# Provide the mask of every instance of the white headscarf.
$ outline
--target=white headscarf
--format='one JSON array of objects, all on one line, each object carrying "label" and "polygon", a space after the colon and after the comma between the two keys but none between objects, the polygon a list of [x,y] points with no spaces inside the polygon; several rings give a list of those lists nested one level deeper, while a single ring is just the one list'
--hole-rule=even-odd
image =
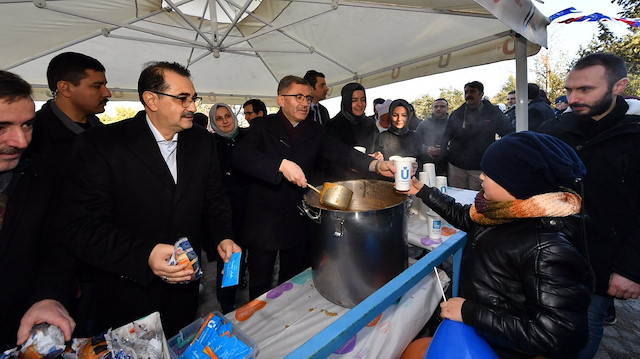
[{"label": "white headscarf", "polygon": [[[223,137],[228,138],[233,138],[237,135],[239,131],[238,120],[235,114],[230,107],[230,106],[224,103],[215,103],[211,108],[209,114],[209,119],[211,127],[214,129],[215,133]],[[232,116],[234,120],[234,127],[232,131],[227,133],[222,131],[218,126],[215,120],[215,114],[218,107],[225,107],[229,112]]]}]

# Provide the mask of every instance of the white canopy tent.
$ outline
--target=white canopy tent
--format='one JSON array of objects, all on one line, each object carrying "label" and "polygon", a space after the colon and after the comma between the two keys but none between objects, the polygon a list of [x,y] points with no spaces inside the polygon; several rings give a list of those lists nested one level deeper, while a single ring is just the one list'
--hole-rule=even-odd
[{"label": "white canopy tent", "polygon": [[331,89],[329,96],[339,96],[342,85],[355,81],[371,87],[457,69],[516,58],[516,32],[528,40],[519,57],[526,66],[526,55],[535,54],[541,46],[546,46],[546,26],[549,20],[528,0],[375,0],[365,1],[343,0],[247,0],[243,3],[227,0],[0,0],[0,68],[18,73],[35,86],[38,101],[50,98],[45,75],[47,64],[52,57],[63,51],[78,51],[97,58],[105,65],[114,100],[137,100],[137,78],[145,63],[158,60],[176,61],[189,67],[197,90],[208,102],[221,101],[238,104],[249,98],[260,98],[273,105],[278,80],[288,74],[303,75],[309,68],[323,72]]}]

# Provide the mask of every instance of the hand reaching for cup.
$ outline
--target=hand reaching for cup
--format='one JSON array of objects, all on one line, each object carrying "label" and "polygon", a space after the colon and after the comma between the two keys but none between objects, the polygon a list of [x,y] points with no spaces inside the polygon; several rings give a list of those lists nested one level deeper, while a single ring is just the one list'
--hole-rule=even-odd
[{"label": "hand reaching for cup", "polygon": [[411,185],[408,191],[401,191],[396,188],[397,191],[404,194],[415,195],[423,188],[424,184],[414,177],[411,180]]}]

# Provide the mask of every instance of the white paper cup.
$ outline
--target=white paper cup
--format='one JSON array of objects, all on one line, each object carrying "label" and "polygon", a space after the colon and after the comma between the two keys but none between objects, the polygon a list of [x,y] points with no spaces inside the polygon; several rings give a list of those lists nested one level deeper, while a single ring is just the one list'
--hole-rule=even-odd
[{"label": "white paper cup", "polygon": [[401,156],[393,155],[395,156],[390,156],[389,159],[390,161],[394,161],[402,159],[402,157]]},{"label": "white paper cup", "polygon": [[355,149],[360,152],[364,154],[365,152],[366,154],[366,148],[362,146],[354,146],[354,150]]},{"label": "white paper cup", "polygon": [[441,238],[441,234],[442,224],[443,222],[441,217],[434,213],[429,213],[427,218],[428,224],[428,236],[433,239],[436,239]]},{"label": "white paper cup", "polygon": [[429,177],[427,172],[419,172],[418,177],[419,181],[426,185],[429,185]]},{"label": "white paper cup", "polygon": [[435,168],[435,164],[431,163],[425,163],[423,166],[423,171],[427,173],[428,175],[428,182],[423,182],[430,187],[434,187],[435,185],[436,175]]},{"label": "white paper cup", "polygon": [[447,177],[443,176],[436,176],[435,183],[435,187],[439,189],[442,192],[440,193],[446,194],[447,192]]},{"label": "white paper cup", "polygon": [[424,172],[428,172],[433,171],[434,175],[435,173],[435,164],[433,163],[424,163],[423,166],[423,170]]},{"label": "white paper cup", "polygon": [[408,191],[411,187],[411,176],[412,166],[416,159],[409,157],[404,158],[400,157],[399,159],[395,159],[394,162],[396,168],[395,179],[395,186],[397,190],[402,191]]}]

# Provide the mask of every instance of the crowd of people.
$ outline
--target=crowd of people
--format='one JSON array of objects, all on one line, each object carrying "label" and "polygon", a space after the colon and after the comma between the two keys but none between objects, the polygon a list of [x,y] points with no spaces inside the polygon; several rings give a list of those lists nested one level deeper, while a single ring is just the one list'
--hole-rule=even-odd
[{"label": "crowd of people", "polygon": [[[6,287],[18,285],[20,295],[0,298],[0,350],[23,343],[34,323],[47,322],[61,327],[65,338],[91,336],[159,310],[166,335],[171,336],[194,320],[198,301],[198,282],[189,266],[168,264],[178,238],[187,237],[196,253],[205,252],[209,261],[217,261],[218,284],[222,269],[233,253],[242,252],[241,288],[247,285],[252,300],[272,288],[276,258],[280,258],[276,282],[283,283],[309,266],[309,221],[297,208],[309,184],[362,178],[385,179],[396,172],[391,156],[415,157],[418,163],[435,163],[437,175],[447,175],[450,186],[479,191],[474,204],[465,206],[414,179],[411,190],[443,218],[469,235],[462,266],[460,296],[442,304],[442,317],[471,324],[502,357],[594,357],[601,339],[604,323],[614,300],[640,297],[640,150],[636,149],[640,134],[638,105],[622,96],[628,82],[625,62],[616,55],[598,52],[578,60],[566,80],[567,95],[556,98],[554,110],[537,84],[527,85],[529,131],[516,133],[516,91],[509,92],[504,112],[485,98],[483,84],[472,80],[464,86],[464,104],[451,110],[447,98],[435,99],[430,117],[420,121],[412,104],[403,99],[374,99],[374,117],[366,116],[366,89],[356,82],[342,86],[340,112],[332,118],[322,103],[329,90],[324,74],[311,69],[302,77],[291,75],[281,78],[277,90],[278,112],[270,114],[262,101],[253,98],[242,105],[249,128],[240,128],[236,114],[228,104],[215,103],[207,116],[197,113],[200,102],[188,69],[176,63],[154,62],[143,69],[138,80],[138,96],[145,109],[132,118],[105,127],[97,118],[110,98],[105,67],[97,59],[69,51],[53,58],[47,69],[48,85],[54,97],[36,112],[29,84],[10,72],[0,70],[0,264],[0,284]],[[224,313],[235,310],[236,287],[218,288],[216,294]]]}]

